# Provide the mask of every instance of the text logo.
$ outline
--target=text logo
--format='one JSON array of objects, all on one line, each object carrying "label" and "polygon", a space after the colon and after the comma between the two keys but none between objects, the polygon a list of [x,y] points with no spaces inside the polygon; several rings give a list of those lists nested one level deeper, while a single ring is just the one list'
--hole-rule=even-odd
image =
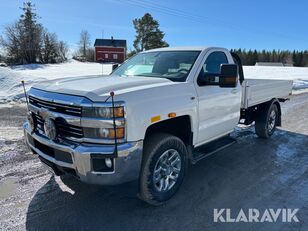
[{"label": "text logo", "polygon": [[240,211],[235,212],[228,208],[225,208],[221,209],[214,209],[213,214],[214,223],[215,222],[224,222],[226,223],[231,222],[229,223],[239,222],[289,222],[287,223],[294,222],[299,222],[299,220],[296,215],[299,209],[289,209],[283,208],[273,209],[271,208],[260,211],[260,210],[254,208],[250,208],[246,210],[240,209]]}]

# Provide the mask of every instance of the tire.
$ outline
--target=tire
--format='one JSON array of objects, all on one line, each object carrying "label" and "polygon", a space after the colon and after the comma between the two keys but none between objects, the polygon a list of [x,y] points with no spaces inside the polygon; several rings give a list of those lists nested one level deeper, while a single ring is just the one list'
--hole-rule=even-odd
[{"label": "tire", "polygon": [[167,134],[159,133],[160,134],[155,134],[148,138],[145,143],[144,154],[140,177],[140,182],[139,197],[146,202],[152,205],[161,205],[172,197],[178,190],[183,181],[187,162],[187,150],[185,145],[182,140],[175,136]]},{"label": "tire", "polygon": [[271,106],[266,105],[260,108],[260,111],[258,112],[258,116],[255,122],[255,130],[257,135],[261,138],[267,139],[268,138],[273,135],[276,129],[277,123],[278,125],[279,115],[278,108],[276,104],[271,104]]}]

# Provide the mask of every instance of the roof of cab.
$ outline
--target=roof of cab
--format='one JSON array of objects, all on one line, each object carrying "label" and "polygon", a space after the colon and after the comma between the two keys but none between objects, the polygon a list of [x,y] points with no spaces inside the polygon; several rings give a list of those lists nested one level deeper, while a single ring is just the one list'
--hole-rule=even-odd
[{"label": "roof of cab", "polygon": [[190,46],[186,47],[170,47],[158,48],[145,51],[142,52],[162,51],[202,51],[208,49],[216,48],[220,49],[224,49],[226,48],[214,47],[198,46]]}]

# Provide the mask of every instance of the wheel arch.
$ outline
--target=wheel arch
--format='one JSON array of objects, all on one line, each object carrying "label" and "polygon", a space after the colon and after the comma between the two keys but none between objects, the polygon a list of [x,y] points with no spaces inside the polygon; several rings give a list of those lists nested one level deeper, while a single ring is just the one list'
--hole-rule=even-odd
[{"label": "wheel arch", "polygon": [[280,101],[282,100],[275,98],[261,104],[249,107],[248,109],[241,109],[241,115],[240,119],[244,119],[245,121],[241,124],[249,125],[256,121],[259,116],[261,116],[261,114],[259,113],[263,113],[263,109],[265,108],[269,109],[274,103],[277,107],[278,111],[278,117],[277,126],[281,126],[281,108]]},{"label": "wheel arch", "polygon": [[279,100],[280,99],[274,98],[269,102],[269,105],[267,106],[271,107],[274,103],[277,107],[278,111],[278,115],[280,115],[278,117],[277,126],[281,126],[281,106]]},{"label": "wheel arch", "polygon": [[277,107],[278,111],[278,117],[277,126],[281,126],[281,106],[279,100],[280,99],[275,98],[271,99],[271,100],[260,105],[259,107],[265,107],[269,109],[274,103]]},{"label": "wheel arch", "polygon": [[193,137],[192,124],[191,117],[188,115],[183,115],[177,117],[161,121],[151,125],[146,129],[144,140],[146,141],[148,137],[155,133],[165,133],[176,136],[182,140],[186,146],[188,146],[192,145],[193,141]]}]

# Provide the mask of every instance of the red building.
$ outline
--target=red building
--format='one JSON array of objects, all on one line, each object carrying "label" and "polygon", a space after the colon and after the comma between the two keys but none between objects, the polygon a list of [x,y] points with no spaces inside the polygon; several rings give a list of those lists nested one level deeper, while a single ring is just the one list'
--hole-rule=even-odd
[{"label": "red building", "polygon": [[121,40],[113,39],[113,37],[110,38],[112,39],[96,39],[94,44],[95,50],[95,61],[100,62],[110,62],[121,63],[125,61],[126,55],[126,40]]}]

